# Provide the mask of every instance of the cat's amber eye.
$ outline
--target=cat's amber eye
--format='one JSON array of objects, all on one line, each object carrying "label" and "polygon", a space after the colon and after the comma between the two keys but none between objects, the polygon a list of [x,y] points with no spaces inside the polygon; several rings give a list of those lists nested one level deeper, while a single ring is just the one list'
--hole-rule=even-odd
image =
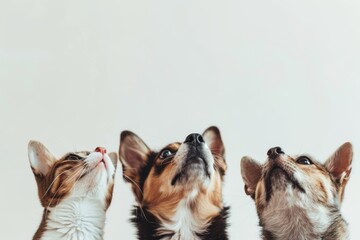
[{"label": "cat's amber eye", "polygon": [[309,159],[309,158],[305,156],[302,156],[298,158],[296,162],[303,165],[310,165],[314,163]]},{"label": "cat's amber eye", "polygon": [[75,154],[71,154],[67,155],[65,159],[68,160],[82,160],[83,158],[82,157]]},{"label": "cat's amber eye", "polygon": [[163,150],[160,154],[160,159],[165,159],[175,154],[171,151],[172,150],[167,149]]}]

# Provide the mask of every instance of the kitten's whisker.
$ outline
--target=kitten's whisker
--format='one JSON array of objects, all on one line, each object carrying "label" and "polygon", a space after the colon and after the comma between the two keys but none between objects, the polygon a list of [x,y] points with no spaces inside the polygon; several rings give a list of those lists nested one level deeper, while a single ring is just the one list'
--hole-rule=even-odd
[{"label": "kitten's whisker", "polygon": [[70,169],[66,170],[60,173],[60,174],[56,176],[49,186],[45,192],[42,197],[43,198],[47,193],[55,182],[55,180],[63,174],[71,170],[72,170],[74,169]]},{"label": "kitten's whisker", "polygon": [[86,167],[84,167],[78,177],[75,181],[75,182],[71,189],[73,189],[77,183],[83,175],[84,171],[87,171]]},{"label": "kitten's whisker", "polygon": [[70,175],[70,178],[67,179],[62,182],[62,183],[54,194],[53,197],[52,197],[50,202],[46,208],[46,211],[48,211],[48,209],[52,202],[56,196],[56,195],[66,181],[67,181],[74,178],[74,176],[75,178],[77,174],[83,170],[83,167],[82,169],[80,165],[78,170],[77,168],[71,177]]}]

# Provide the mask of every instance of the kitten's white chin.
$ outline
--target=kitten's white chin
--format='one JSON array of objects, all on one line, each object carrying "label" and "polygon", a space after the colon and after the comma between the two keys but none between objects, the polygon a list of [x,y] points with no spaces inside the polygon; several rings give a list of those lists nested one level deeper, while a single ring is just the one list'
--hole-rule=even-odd
[{"label": "kitten's white chin", "polygon": [[113,175],[115,172],[115,168],[110,158],[107,154],[102,155],[101,153],[97,152],[92,152],[85,160],[85,161],[89,167],[90,168],[92,168],[92,172],[98,172],[101,170],[106,172],[108,176],[108,181],[110,181],[112,179]]},{"label": "kitten's white chin", "polygon": [[107,171],[106,170],[102,163],[94,169],[75,184],[75,185],[71,191],[69,197],[73,198],[74,197],[84,197],[86,196],[92,198],[99,199],[105,202],[105,197],[107,193],[109,184],[113,181],[112,178],[109,180]]},{"label": "kitten's white chin", "polygon": [[68,197],[70,198],[83,197],[88,197],[96,199],[100,199],[101,201],[105,202],[105,198],[108,190],[109,185],[113,183],[113,176],[115,172],[115,168],[113,165],[111,160],[107,154],[103,155],[98,152],[92,152],[84,161],[86,162],[87,166],[89,172],[83,177],[76,182],[71,191]]}]

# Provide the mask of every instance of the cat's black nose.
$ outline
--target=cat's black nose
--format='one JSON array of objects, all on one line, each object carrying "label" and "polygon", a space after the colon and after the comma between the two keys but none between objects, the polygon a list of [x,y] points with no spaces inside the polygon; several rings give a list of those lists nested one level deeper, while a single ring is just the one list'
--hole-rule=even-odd
[{"label": "cat's black nose", "polygon": [[188,135],[185,140],[184,143],[189,143],[195,145],[202,144],[200,143],[205,143],[205,142],[203,138],[200,134],[196,133],[191,133],[193,134]]},{"label": "cat's black nose", "polygon": [[269,158],[274,160],[275,159],[281,154],[285,154],[284,153],[280,147],[272,147],[274,148],[270,148],[267,153],[267,154]]}]

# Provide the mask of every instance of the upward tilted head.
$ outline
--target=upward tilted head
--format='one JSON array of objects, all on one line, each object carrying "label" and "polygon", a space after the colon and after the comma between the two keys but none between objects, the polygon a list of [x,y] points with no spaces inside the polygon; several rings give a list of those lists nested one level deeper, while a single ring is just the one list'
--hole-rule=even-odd
[{"label": "upward tilted head", "polygon": [[111,201],[114,182],[114,176],[117,163],[117,153],[106,154],[106,149],[99,147],[94,151],[72,152],[66,154],[60,158],[56,158],[42,143],[35,141],[30,141],[28,147],[29,161],[37,183],[39,196],[41,203],[44,208],[44,213],[42,222],[33,239],[77,239],[83,237],[86,239],[100,239],[103,233],[102,230],[104,224],[105,212],[109,206]]},{"label": "upward tilted head", "polygon": [[263,228],[263,239],[347,239],[347,229],[345,221],[342,218],[339,210],[344,194],[344,190],[350,175],[353,152],[351,143],[344,143],[323,165],[307,155],[293,156],[286,155],[283,150],[279,147],[272,148],[267,152],[268,158],[265,164],[260,164],[249,157],[244,157],[241,162],[241,172],[245,186],[245,192],[255,200],[256,207],[260,220],[260,224]]},{"label": "upward tilted head", "polygon": [[137,223],[139,229],[138,234],[140,239],[161,239],[168,236],[178,239],[200,239],[206,233],[214,218],[220,215],[223,210],[222,199],[222,182],[226,169],[226,163],[224,157],[224,149],[219,130],[215,127],[210,127],[202,135],[194,133],[187,136],[184,142],[175,142],[167,145],[159,151],[153,151],[134,133],[125,130],[121,135],[121,140],[119,152],[121,162],[123,166],[123,176],[125,180],[131,183],[136,200],[142,211],[149,213],[147,218],[153,217],[147,222],[155,222],[154,226],[149,226],[152,224],[143,223],[138,219],[143,216],[137,216],[133,221]]}]

